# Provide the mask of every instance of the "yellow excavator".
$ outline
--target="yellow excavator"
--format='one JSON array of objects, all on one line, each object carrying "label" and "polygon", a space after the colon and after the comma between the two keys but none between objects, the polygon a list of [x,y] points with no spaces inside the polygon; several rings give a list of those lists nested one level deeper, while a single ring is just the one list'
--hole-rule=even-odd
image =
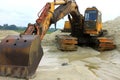
[{"label": "yellow excavator", "polygon": [[[57,45],[59,49],[66,51],[73,50],[77,50],[77,48],[76,44],[82,46],[84,45],[92,47],[97,50],[100,51],[110,50],[115,48],[115,46],[112,40],[108,39],[109,38],[104,37],[107,32],[107,30],[103,30],[102,27],[102,22],[101,15],[102,15],[100,11],[95,7],[91,7],[93,8],[87,8],[85,11],[84,16],[82,15],[72,14],[70,12],[70,16],[69,14],[68,17],[69,21],[66,21],[64,27],[63,32],[68,32],[72,34],[68,35],[58,35],[56,36],[58,45]],[[71,15],[72,15],[72,19],[71,16]]]},{"label": "yellow excavator", "polygon": [[71,32],[71,35],[70,35],[60,38],[60,36],[57,37],[58,42],[61,43],[61,40],[69,40],[65,42],[70,42],[66,44],[71,44],[71,39],[74,39],[72,43],[77,44],[81,44],[85,43],[90,44],[97,44],[95,45],[99,48],[100,47],[104,49],[108,49],[108,43],[110,47],[109,49],[114,49],[115,47],[115,46],[112,41],[106,38],[100,36],[102,32],[101,21],[100,17],[101,15],[97,9],[95,8],[87,8],[86,13],[85,11],[85,16],[82,16],[79,11],[76,2],[73,0],[63,0],[61,1],[57,1],[51,2],[46,4],[41,11],[40,15],[38,15],[38,18],[34,24],[28,24],[28,26],[24,32],[19,35],[10,35],[3,39],[0,44],[0,75],[3,76],[8,76],[22,78],[28,78],[34,74],[43,55],[43,50],[41,46],[41,41],[48,30],[51,24],[57,24],[55,23],[64,17],[64,16],[68,15],[68,20],[69,18],[68,24],[69,22],[69,28]]}]

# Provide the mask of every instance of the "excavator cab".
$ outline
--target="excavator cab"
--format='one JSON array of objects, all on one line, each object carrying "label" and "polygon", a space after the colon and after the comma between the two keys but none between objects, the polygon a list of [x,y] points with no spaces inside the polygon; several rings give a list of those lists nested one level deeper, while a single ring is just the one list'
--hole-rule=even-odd
[{"label": "excavator cab", "polygon": [[84,33],[89,34],[95,35],[99,35],[102,30],[102,22],[101,15],[102,15],[100,11],[95,7],[91,7],[93,8],[88,8],[85,10],[84,19]]},{"label": "excavator cab", "polygon": [[90,43],[92,45],[96,45],[92,47],[94,47],[94,48],[100,51],[111,50],[116,48],[116,47],[112,40],[105,37],[104,38],[104,34],[108,31],[104,30],[102,30],[102,22],[101,15],[102,15],[100,11],[95,7],[91,7],[93,8],[88,8],[85,10],[84,21],[84,33],[90,35],[91,38]]}]

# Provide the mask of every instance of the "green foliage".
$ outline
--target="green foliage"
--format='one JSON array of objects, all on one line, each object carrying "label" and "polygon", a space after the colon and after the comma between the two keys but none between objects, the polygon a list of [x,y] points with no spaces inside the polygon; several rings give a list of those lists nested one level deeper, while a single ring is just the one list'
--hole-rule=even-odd
[{"label": "green foliage", "polygon": [[2,27],[0,24],[0,30],[14,30],[18,32],[24,31],[26,28],[27,27],[19,27],[13,24],[13,25],[4,24]]},{"label": "green foliage", "polygon": [[[23,26],[19,27],[17,26],[13,24],[13,25],[4,24],[3,27],[1,24],[0,26],[0,30],[13,30],[18,32],[21,33],[25,31],[26,27],[21,27]],[[47,34],[49,34],[57,30],[58,29],[52,28],[50,28],[47,32]]]},{"label": "green foliage", "polygon": [[58,29],[53,28],[49,28],[49,31],[48,29],[47,34],[49,34],[57,30]]}]

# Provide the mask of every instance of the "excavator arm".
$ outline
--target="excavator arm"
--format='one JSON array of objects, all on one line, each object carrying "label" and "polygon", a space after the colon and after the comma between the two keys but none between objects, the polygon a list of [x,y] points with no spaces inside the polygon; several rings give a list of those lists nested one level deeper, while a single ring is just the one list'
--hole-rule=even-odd
[{"label": "excavator arm", "polygon": [[[80,24],[83,24],[81,23],[80,23],[83,17],[80,13],[78,9],[78,7],[75,1],[74,0],[70,0],[68,1],[59,2],[55,1],[57,2],[48,3],[45,5],[40,16],[38,16],[38,19],[37,19],[35,24],[28,24],[28,26],[24,33],[22,34],[27,35],[25,34],[29,35],[27,34],[32,35],[32,34],[39,35],[40,35],[40,39],[41,41],[48,30],[51,24],[56,24],[56,22],[57,22],[61,19],[67,15],[71,15],[72,17],[72,21],[73,19],[75,23],[76,22]],[[58,5],[57,9],[56,7],[55,9],[55,5]],[[69,16],[69,20],[71,21],[71,19]]]},{"label": "excavator arm", "polygon": [[38,19],[37,19],[35,24],[28,24],[28,26],[24,33],[21,35],[34,35],[32,34],[36,35],[40,35],[40,40],[42,40],[44,36],[49,28],[49,27],[51,24],[51,18],[53,17],[54,7],[54,3],[47,3],[43,8],[41,15],[38,14]]},{"label": "excavator arm", "polygon": [[[28,24],[28,26],[24,32],[19,35],[10,35],[3,39],[0,44],[0,75],[5,76],[9,76],[23,78],[28,78],[28,77],[33,75],[35,72],[41,59],[43,55],[43,50],[41,46],[41,41],[46,33],[50,26],[50,25],[55,23],[62,18],[68,14],[72,14],[73,17],[75,13],[76,14],[79,16],[79,13],[78,8],[75,2],[72,0],[67,1],[65,0],[60,2],[54,1],[56,2],[47,3],[42,10],[41,14],[39,15],[37,21],[36,19],[36,23],[32,24]],[[58,6],[55,10],[55,5],[59,5]],[[74,17],[77,18],[74,20],[77,20],[78,17]]]},{"label": "excavator arm", "polygon": [[73,17],[72,18],[76,19],[74,20],[79,20],[80,17],[77,17],[81,15],[78,9],[78,7],[75,1],[70,1],[68,2],[67,3],[67,4],[60,5],[60,6],[56,8],[54,12],[54,16],[53,20],[57,22],[59,20],[69,14]]}]

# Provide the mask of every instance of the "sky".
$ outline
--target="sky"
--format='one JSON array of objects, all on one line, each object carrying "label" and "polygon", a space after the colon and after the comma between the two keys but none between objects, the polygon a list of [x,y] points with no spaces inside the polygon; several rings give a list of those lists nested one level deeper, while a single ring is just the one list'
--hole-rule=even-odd
[{"label": "sky", "polygon": [[[18,26],[27,26],[28,23],[35,23],[36,19],[38,18],[37,15],[37,14],[47,2],[51,2],[55,0],[1,0],[0,3],[0,25],[6,24],[6,23],[10,25],[13,24],[17,25]],[[108,21],[106,20],[111,20],[117,17],[118,16],[120,16],[120,5],[119,0],[76,0],[77,4],[78,4],[80,13],[83,14],[84,14],[85,9],[88,7],[96,6],[102,13],[102,18],[103,22]],[[64,20],[60,20],[60,22],[58,22],[58,26],[62,26],[60,24],[64,22]]]}]

